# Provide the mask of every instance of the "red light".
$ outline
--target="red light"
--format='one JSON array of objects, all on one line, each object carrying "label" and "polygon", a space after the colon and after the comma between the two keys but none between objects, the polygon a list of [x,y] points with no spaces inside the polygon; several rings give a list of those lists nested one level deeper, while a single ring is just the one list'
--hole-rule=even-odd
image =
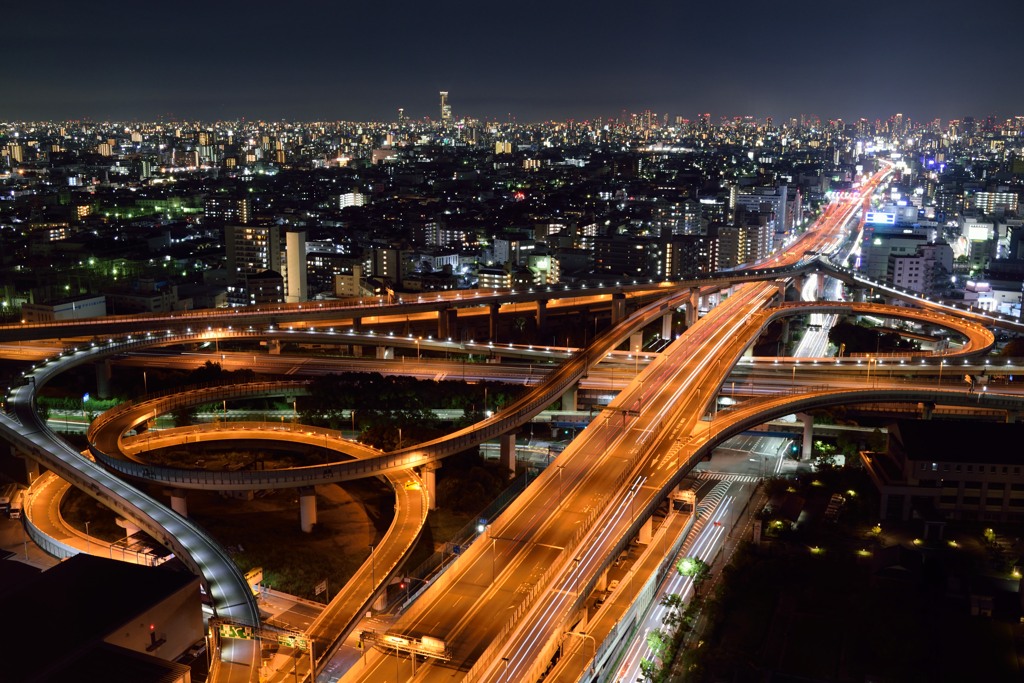
[{"label": "red light", "polygon": [[150,632],[156,631],[155,630],[155,626],[154,624],[150,624],[149,628]]}]

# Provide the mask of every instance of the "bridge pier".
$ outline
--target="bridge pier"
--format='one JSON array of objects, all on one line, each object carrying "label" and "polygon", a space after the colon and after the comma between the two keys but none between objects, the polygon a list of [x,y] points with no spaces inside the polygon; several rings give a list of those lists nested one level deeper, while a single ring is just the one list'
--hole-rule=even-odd
[{"label": "bridge pier", "polygon": [[612,295],[611,318],[611,324],[614,325],[622,321],[627,316],[626,307],[626,301],[625,294],[621,292],[617,292]]},{"label": "bridge pier", "polygon": [[275,339],[271,339],[266,342],[267,351],[271,355],[280,355],[281,351],[281,345],[280,340]]},{"label": "bridge pier", "polygon": [[641,352],[643,344],[643,334],[641,330],[630,335],[629,342],[629,350],[631,353],[638,354]]},{"label": "bridge pier", "polygon": [[803,436],[801,458],[808,461],[813,455],[813,416],[805,413],[798,413],[797,416],[803,423]]},{"label": "bridge pier", "polygon": [[502,470],[507,473],[508,478],[514,477],[516,470],[516,436],[514,431],[503,434],[499,437],[500,445],[500,463]]},{"label": "bridge pier", "polygon": [[439,462],[429,462],[424,464],[421,470],[421,477],[428,493],[429,501],[429,509],[433,510],[437,509],[436,471],[441,466]]},{"label": "bridge pier", "polygon": [[111,360],[103,360],[95,364],[97,392],[97,396],[102,399],[110,398],[111,393],[110,386],[112,375]]},{"label": "bridge pier", "polygon": [[645,545],[647,545],[651,542],[653,530],[653,518],[648,516],[641,526],[638,532],[638,543]]},{"label": "bridge pier", "polygon": [[607,590],[607,584],[609,568],[605,568],[599,575],[596,582],[594,591],[603,591]]},{"label": "bridge pier", "polygon": [[699,288],[690,288],[689,297],[684,306],[685,325],[688,328],[695,324],[698,318],[699,308]]},{"label": "bridge pier", "polygon": [[566,411],[577,411],[578,384],[572,384],[563,394],[561,400],[561,410]]},{"label": "bridge pier", "polygon": [[781,347],[780,350],[780,355],[787,355],[789,345],[791,336],[790,323],[789,318],[782,318],[780,321],[781,325],[780,342]]},{"label": "bridge pier", "polygon": [[444,307],[438,311],[438,315],[437,322],[438,322],[437,333],[438,339],[443,341],[456,336],[457,328],[458,309],[450,307]]},{"label": "bridge pier", "polygon": [[673,319],[673,312],[671,311],[661,317],[661,339],[669,341],[673,339],[672,327]]},{"label": "bridge pier", "polygon": [[[806,283],[805,277],[801,275],[793,277],[792,285],[795,290],[797,294],[797,300],[801,300],[803,290]],[[783,302],[785,302],[785,298],[783,298]]]},{"label": "bridge pier", "polygon": [[923,420],[930,420],[932,419],[936,404],[933,402],[923,402],[921,405],[921,416]]},{"label": "bridge pier", "polygon": [[547,317],[547,301],[539,298],[536,303],[537,308],[536,311],[536,324],[538,333],[545,328]]},{"label": "bridge pier", "polygon": [[317,523],[317,507],[315,487],[301,487],[299,491],[300,523],[301,530],[306,533],[311,533],[315,524]]},{"label": "bridge pier", "polygon": [[1006,410],[1005,423],[1017,423],[1021,421],[1022,413],[1018,410]]},{"label": "bridge pier", "polygon": [[376,359],[381,360],[393,360],[394,356],[394,348],[386,346],[377,346],[375,354]]},{"label": "bridge pier", "polygon": [[8,467],[4,464],[3,471],[16,481],[16,482],[29,487],[40,475],[39,466],[35,460],[25,453],[20,451],[11,445],[9,452],[13,460],[20,460],[20,464],[15,461]]},{"label": "bridge pier", "polygon": [[493,342],[497,342],[499,320],[500,306],[498,303],[490,303],[489,306],[488,326],[489,340]]},{"label": "bridge pier", "polygon": [[181,489],[174,489],[170,491],[171,509],[184,517],[188,517],[187,508],[187,503],[186,492]]}]

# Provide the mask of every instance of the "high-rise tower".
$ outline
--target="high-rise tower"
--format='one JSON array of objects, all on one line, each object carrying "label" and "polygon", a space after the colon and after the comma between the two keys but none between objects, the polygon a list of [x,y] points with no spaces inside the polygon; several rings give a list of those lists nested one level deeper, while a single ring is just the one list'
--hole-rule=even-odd
[{"label": "high-rise tower", "polygon": [[449,123],[452,117],[451,107],[448,103],[448,91],[440,91],[440,118],[442,123]]}]

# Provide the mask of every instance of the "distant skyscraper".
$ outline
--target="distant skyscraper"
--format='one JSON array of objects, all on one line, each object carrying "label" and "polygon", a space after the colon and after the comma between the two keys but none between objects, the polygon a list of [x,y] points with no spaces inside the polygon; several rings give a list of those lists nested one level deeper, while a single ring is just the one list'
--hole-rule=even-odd
[{"label": "distant skyscraper", "polygon": [[448,91],[440,91],[440,118],[442,123],[450,123],[452,116],[451,107],[448,103]]},{"label": "distant skyscraper", "polygon": [[406,119],[404,111],[404,108],[398,108],[398,125],[404,125]]}]

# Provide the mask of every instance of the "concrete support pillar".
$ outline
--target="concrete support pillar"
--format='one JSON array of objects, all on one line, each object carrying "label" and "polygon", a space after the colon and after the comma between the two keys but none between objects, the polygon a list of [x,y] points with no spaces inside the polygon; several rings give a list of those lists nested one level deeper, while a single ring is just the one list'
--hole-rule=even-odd
[{"label": "concrete support pillar", "polygon": [[824,298],[826,277],[824,273],[814,273],[816,278],[815,299],[820,301]]},{"label": "concrete support pillar", "polygon": [[603,591],[607,590],[608,572],[608,568],[605,568],[600,574],[597,579],[595,586],[595,591]]},{"label": "concrete support pillar", "polygon": [[672,333],[673,313],[670,311],[661,318],[662,327],[661,328],[661,339],[671,341],[673,337]]},{"label": "concrete support pillar", "polygon": [[363,356],[363,347],[360,345],[352,345],[351,350],[353,357],[360,358]]},{"label": "concrete support pillar", "polygon": [[281,351],[281,344],[279,340],[275,339],[271,339],[266,342],[267,349],[269,354],[274,355],[279,355]]},{"label": "concrete support pillar", "polygon": [[923,402],[921,405],[921,416],[923,420],[930,420],[932,419],[935,407],[935,402]]},{"label": "concrete support pillar", "polygon": [[629,342],[629,347],[628,349],[629,353],[637,354],[642,350],[643,340],[643,334],[641,330],[630,335]]},{"label": "concrete support pillar", "polygon": [[393,360],[394,356],[394,351],[393,347],[383,346],[377,346],[375,354],[376,359],[381,360]]},{"label": "concrete support pillar", "polygon": [[311,533],[315,524],[317,523],[317,513],[316,492],[314,487],[302,487],[299,491],[300,521],[301,530],[306,533]]},{"label": "concrete support pillar", "polygon": [[170,496],[171,508],[183,517],[187,517],[187,504],[186,491],[179,489],[175,489],[171,491]]},{"label": "concrete support pillar", "polygon": [[813,416],[803,413],[798,413],[797,416],[803,423],[803,436],[801,458],[808,461],[813,455]]},{"label": "concrete support pillar", "polygon": [[785,281],[779,281],[778,286],[778,299],[780,304],[785,303],[786,299],[786,292],[788,288],[788,283]]},{"label": "concrete support pillar", "polygon": [[437,509],[436,471],[441,466],[439,462],[430,462],[423,465],[421,472],[421,477],[428,493],[429,499],[429,509],[433,510]]},{"label": "concrete support pillar", "polygon": [[577,411],[578,388],[578,384],[573,384],[563,393],[561,401],[561,409],[564,411]]},{"label": "concrete support pillar", "polygon": [[546,310],[547,304],[546,300],[541,299],[536,302],[537,309],[536,310],[536,323],[538,331],[543,330],[546,324],[547,314]]},{"label": "concrete support pillar", "polygon": [[612,295],[611,324],[614,325],[626,318],[626,301],[625,294],[621,292],[617,292]]},{"label": "concrete support pillar", "polygon": [[797,299],[799,300],[801,296],[805,284],[806,284],[804,276],[796,276],[793,280],[792,284],[797,294]]},{"label": "concrete support pillar", "polygon": [[437,311],[437,335],[438,339],[443,341],[457,336],[457,309],[452,307],[445,307]]},{"label": "concrete support pillar", "polygon": [[352,320],[352,326],[357,329],[361,327],[362,321],[361,317],[353,317]]},{"label": "concrete support pillar", "polygon": [[499,320],[500,305],[497,303],[491,303],[489,306],[489,340],[493,342],[497,340]]},{"label": "concrete support pillar", "polygon": [[1021,411],[1015,410],[1007,410],[1005,420],[1006,423],[1017,423],[1021,421]]},{"label": "concrete support pillar", "polygon": [[500,435],[499,439],[500,443],[500,463],[503,471],[507,472],[510,479],[515,476],[516,468],[516,436],[514,431]]},{"label": "concrete support pillar", "polygon": [[688,301],[684,306],[685,318],[685,323],[688,328],[695,324],[698,318],[699,310],[699,288],[691,288]]},{"label": "concrete support pillar", "polygon": [[111,364],[110,360],[104,360],[96,363],[95,368],[96,374],[97,396],[102,399],[110,398],[111,393],[110,384],[112,375]]},{"label": "concrete support pillar", "polygon": [[649,516],[641,526],[638,533],[638,542],[645,545],[649,544],[652,538],[653,524],[653,519]]},{"label": "concrete support pillar", "polygon": [[781,333],[780,338],[782,346],[781,352],[785,356],[790,340],[790,322],[788,318],[784,318],[780,320],[781,326]]},{"label": "concrete support pillar", "polygon": [[40,466],[35,460],[29,457],[24,458],[25,464],[26,481],[29,486],[40,476]]}]

